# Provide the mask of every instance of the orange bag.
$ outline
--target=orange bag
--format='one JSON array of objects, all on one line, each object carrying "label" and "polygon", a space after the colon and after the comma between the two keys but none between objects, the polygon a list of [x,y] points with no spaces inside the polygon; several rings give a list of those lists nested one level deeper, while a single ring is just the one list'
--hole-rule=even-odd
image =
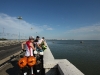
[{"label": "orange bag", "polygon": [[24,68],[27,64],[27,57],[25,57],[21,58],[18,62],[18,64],[20,68]]},{"label": "orange bag", "polygon": [[31,67],[35,65],[36,63],[36,58],[34,56],[30,56],[27,61],[28,65]]}]

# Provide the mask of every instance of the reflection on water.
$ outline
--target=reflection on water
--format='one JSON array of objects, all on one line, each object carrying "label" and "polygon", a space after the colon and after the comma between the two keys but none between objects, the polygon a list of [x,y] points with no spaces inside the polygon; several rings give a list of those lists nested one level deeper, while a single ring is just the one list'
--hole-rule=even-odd
[{"label": "reflection on water", "polygon": [[98,40],[92,41],[88,40],[84,40],[83,43],[80,43],[80,40],[65,40],[67,41],[62,40],[60,41],[57,40],[53,41],[47,41],[48,44],[53,54],[56,59],[67,59],[79,69],[86,75],[100,75],[100,64],[99,66],[100,62],[100,41]]}]

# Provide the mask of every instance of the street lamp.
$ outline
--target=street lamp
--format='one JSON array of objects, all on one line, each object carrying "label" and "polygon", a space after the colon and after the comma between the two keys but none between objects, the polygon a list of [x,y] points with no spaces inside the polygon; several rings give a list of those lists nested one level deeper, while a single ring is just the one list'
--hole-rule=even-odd
[{"label": "street lamp", "polygon": [[3,28],[3,36],[2,38],[3,40],[5,35],[4,34],[5,34],[4,31],[5,28]]},{"label": "street lamp", "polygon": [[16,19],[22,20],[22,17],[20,16]]},{"label": "street lamp", "polygon": [[[19,21],[23,19],[22,18],[20,15],[17,19],[19,19]],[[20,40],[20,28],[19,30],[19,42]]]}]

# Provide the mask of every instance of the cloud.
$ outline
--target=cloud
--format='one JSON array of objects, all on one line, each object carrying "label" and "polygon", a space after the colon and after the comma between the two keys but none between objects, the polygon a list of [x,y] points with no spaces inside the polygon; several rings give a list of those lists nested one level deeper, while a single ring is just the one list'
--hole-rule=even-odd
[{"label": "cloud", "polygon": [[59,26],[61,25],[56,25]]},{"label": "cloud", "polygon": [[11,35],[16,36],[14,35],[18,36],[20,31],[21,36],[27,36],[34,35],[37,33],[35,32],[40,32],[44,30],[38,26],[31,24],[23,20],[19,20],[15,17],[12,17],[6,14],[2,13],[0,13],[0,37],[5,36],[1,34],[3,34],[3,30],[5,34],[6,32],[6,36],[8,34],[11,39]]},{"label": "cloud", "polygon": [[92,26],[88,26],[75,29],[71,30],[67,31],[69,32],[76,33],[81,33],[94,32],[100,32],[100,25],[94,25]]},{"label": "cloud", "polygon": [[51,28],[47,28],[47,30],[54,30]]},{"label": "cloud", "polygon": [[47,25],[43,25],[43,29],[46,30],[53,30],[53,28],[52,28]]},{"label": "cloud", "polygon": [[100,40],[99,36],[100,38],[100,23],[97,23],[99,24],[95,24],[90,26],[81,27],[79,28],[66,31],[67,37],[73,39],[78,39],[76,40],[81,39],[85,39],[96,40]]}]

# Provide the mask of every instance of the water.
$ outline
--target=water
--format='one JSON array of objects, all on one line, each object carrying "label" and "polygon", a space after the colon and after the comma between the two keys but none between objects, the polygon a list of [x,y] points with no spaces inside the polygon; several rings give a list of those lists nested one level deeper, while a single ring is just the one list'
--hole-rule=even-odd
[{"label": "water", "polygon": [[84,40],[83,43],[80,43],[80,40],[69,40],[63,41],[65,40],[57,41],[59,40],[51,41],[48,40],[47,43],[49,47],[50,48],[52,53],[56,59],[66,59],[68,60],[73,64],[79,69],[86,75],[100,75],[100,40]]}]

